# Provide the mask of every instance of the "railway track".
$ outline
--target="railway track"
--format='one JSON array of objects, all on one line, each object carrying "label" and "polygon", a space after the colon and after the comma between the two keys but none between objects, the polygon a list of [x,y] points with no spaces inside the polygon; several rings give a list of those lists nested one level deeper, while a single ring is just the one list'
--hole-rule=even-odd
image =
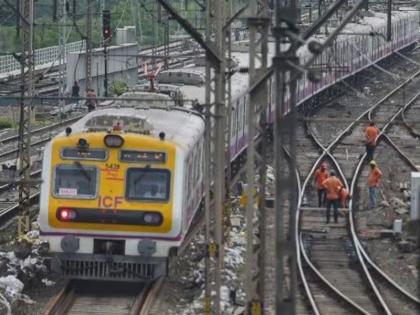
[{"label": "railway track", "polygon": [[[3,226],[13,218],[19,212],[19,204],[13,199],[17,199],[17,191],[10,190],[19,184],[19,180],[15,182],[3,183],[0,186],[0,194],[1,198],[0,205],[0,227]],[[76,121],[83,116],[76,116],[58,123],[32,130],[32,135],[37,136],[37,139],[30,144],[33,149],[43,145],[49,141],[54,133],[57,133],[63,127]],[[6,161],[14,160],[17,158],[18,150],[17,145],[18,135],[13,135],[0,139],[0,141],[3,145],[3,151],[0,155],[0,161],[4,163]],[[34,205],[39,201],[39,191],[35,188],[30,198],[31,204]],[[41,174],[41,169],[34,169],[31,173],[31,177],[38,178]],[[7,179],[7,175],[3,173],[3,177]],[[34,153],[36,156],[36,152],[34,149]]]},{"label": "railway track", "polygon": [[[341,217],[341,223],[325,226],[325,210],[313,207],[307,207],[303,206],[305,191],[317,165],[325,159],[329,159],[338,171],[347,186],[347,182],[351,181],[350,191],[352,195],[364,160],[364,146],[362,142],[364,125],[359,122],[366,116],[371,120],[387,121],[379,126],[385,132],[394,121],[407,108],[416,101],[419,96],[414,86],[418,83],[420,70],[363,113],[346,128],[328,145],[324,146],[311,129],[307,130],[311,138],[323,152],[318,158],[303,181],[297,214],[300,229],[295,238],[300,246],[299,264],[302,265],[302,259],[316,277],[316,282],[311,276],[307,276],[305,270],[300,266],[302,281],[313,310],[315,314],[328,314],[332,313],[349,314],[357,313],[366,314],[409,314],[417,312],[416,308],[418,303],[412,296],[393,281],[378,267],[372,262],[363,248],[358,238],[352,211],[352,202],[350,206],[347,225]],[[402,298],[412,304],[402,312],[397,309]],[[322,282],[322,287],[328,287],[328,298],[320,292],[319,282]],[[369,270],[372,266],[377,274],[373,276]],[[357,160],[360,156],[359,162],[355,166],[351,161]],[[357,264],[357,269],[347,267]],[[377,275],[382,275],[379,281]]]},{"label": "railway track", "polygon": [[[35,85],[35,89],[38,91],[38,95],[57,95],[58,91],[58,66],[54,66],[49,68],[36,71],[37,74],[42,74],[42,79]],[[15,87],[19,85],[19,76],[11,79],[6,82],[0,82],[0,97],[12,96],[19,91],[14,91],[10,92],[10,89]],[[171,51],[176,51],[184,47],[183,41],[176,41],[171,43],[170,43],[169,47]],[[153,47],[148,47],[139,51],[139,55],[147,55],[152,54]],[[169,62],[169,66],[174,66],[183,62],[192,58],[179,58],[180,60]],[[160,46],[155,49],[155,53],[158,55],[162,55],[164,51],[164,46]],[[142,64],[139,68],[139,79],[145,78],[143,66]]]},{"label": "railway track", "polygon": [[47,315],[105,315],[146,315],[158,294],[163,282],[163,277],[153,282],[129,284],[125,283],[118,283],[79,281],[68,281],[56,296],[51,299],[47,305],[44,314]]}]

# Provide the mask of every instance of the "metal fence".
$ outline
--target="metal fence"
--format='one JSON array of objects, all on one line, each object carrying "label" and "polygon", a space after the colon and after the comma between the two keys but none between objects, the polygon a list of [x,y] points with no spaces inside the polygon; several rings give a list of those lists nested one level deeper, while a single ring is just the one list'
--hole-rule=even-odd
[{"label": "metal fence", "polygon": [[[58,65],[58,59],[60,51],[59,46],[51,46],[44,48],[35,50],[35,66],[48,65],[54,62]],[[0,75],[15,71],[20,69],[20,65],[18,61],[11,55],[5,56],[0,56]],[[83,41],[79,41],[75,42],[69,43],[66,46],[66,53],[75,52],[83,50],[85,46]]]}]

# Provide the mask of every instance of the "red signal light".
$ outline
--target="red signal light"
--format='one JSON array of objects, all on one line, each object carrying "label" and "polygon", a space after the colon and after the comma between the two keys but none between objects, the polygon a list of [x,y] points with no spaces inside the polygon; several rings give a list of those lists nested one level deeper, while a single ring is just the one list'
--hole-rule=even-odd
[{"label": "red signal light", "polygon": [[76,217],[76,211],[72,210],[74,209],[65,208],[61,208],[57,210],[57,218],[61,221],[71,221],[75,219]]},{"label": "red signal light", "polygon": [[105,10],[101,13],[103,14],[102,19],[102,29],[103,39],[106,40],[110,38],[111,36],[111,17],[110,12],[109,10]]}]

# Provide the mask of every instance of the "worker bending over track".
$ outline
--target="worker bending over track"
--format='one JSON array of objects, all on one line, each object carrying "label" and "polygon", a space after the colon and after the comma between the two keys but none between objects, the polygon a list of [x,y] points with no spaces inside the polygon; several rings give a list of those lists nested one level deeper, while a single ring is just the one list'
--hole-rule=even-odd
[{"label": "worker bending over track", "polygon": [[329,176],[322,184],[323,186],[326,190],[327,194],[326,199],[327,197],[326,216],[326,224],[330,223],[330,214],[331,206],[335,207],[334,208],[334,219],[335,223],[338,223],[338,215],[339,197],[339,193],[341,189],[343,186],[340,180],[335,176],[335,172],[331,170],[330,174],[330,178]]}]

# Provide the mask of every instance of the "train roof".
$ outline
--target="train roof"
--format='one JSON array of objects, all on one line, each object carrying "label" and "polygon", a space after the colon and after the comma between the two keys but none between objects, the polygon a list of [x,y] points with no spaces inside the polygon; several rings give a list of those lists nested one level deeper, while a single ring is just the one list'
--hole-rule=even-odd
[{"label": "train roof", "polygon": [[162,108],[145,108],[123,107],[121,108],[109,108],[91,112],[71,126],[73,133],[80,133],[92,131],[92,122],[101,120],[99,118],[108,118],[111,124],[122,121],[129,122],[127,126],[122,126],[123,131],[133,132],[144,133],[138,128],[147,128],[147,133],[158,138],[161,132],[165,132],[165,139],[173,142],[185,149],[189,148],[193,145],[201,138],[204,131],[204,119],[195,112],[174,107]]},{"label": "train roof", "polygon": [[[381,33],[387,25],[387,14],[382,12],[369,11],[369,15],[360,20],[356,23],[348,23],[343,29],[335,40],[337,43],[348,40],[351,38],[355,40],[360,37],[360,34],[370,35],[370,33],[375,32]],[[396,10],[392,11],[392,21],[394,22],[409,17],[414,18],[418,21],[419,17],[419,13],[416,9],[408,10],[405,7],[404,10],[398,11]],[[298,55],[302,60],[303,63],[312,55],[308,50],[307,44],[298,49]],[[310,38],[320,42],[324,42],[328,36],[324,34],[316,34]],[[328,34],[334,31],[335,27],[328,27]]]},{"label": "train roof", "polygon": [[[372,32],[381,32],[383,27],[386,27],[387,17],[387,13],[370,11],[368,15],[361,19],[356,23],[348,23],[334,42],[339,42],[354,38],[361,34],[369,35]],[[233,103],[248,90],[248,73],[241,73],[235,72],[231,80],[232,88],[232,97]],[[197,100],[201,104],[205,104],[205,86],[183,85],[179,85],[185,99]],[[232,56],[238,64],[239,68],[247,68],[249,65],[249,52],[233,52]],[[419,18],[419,11],[411,11],[404,7],[404,10],[396,11],[392,11],[392,16],[394,21],[410,16]],[[185,66],[183,69],[176,69],[173,71],[193,71],[198,72],[204,75],[205,71],[204,67],[193,64]],[[301,59],[301,63],[304,63],[312,54],[308,51],[307,44],[298,49],[298,55]],[[274,54],[274,43],[269,41],[268,46],[269,50],[268,55],[268,59],[269,67]],[[310,38],[323,42],[328,36],[324,34],[317,34]],[[328,30],[330,34],[334,28],[330,28]]]}]

